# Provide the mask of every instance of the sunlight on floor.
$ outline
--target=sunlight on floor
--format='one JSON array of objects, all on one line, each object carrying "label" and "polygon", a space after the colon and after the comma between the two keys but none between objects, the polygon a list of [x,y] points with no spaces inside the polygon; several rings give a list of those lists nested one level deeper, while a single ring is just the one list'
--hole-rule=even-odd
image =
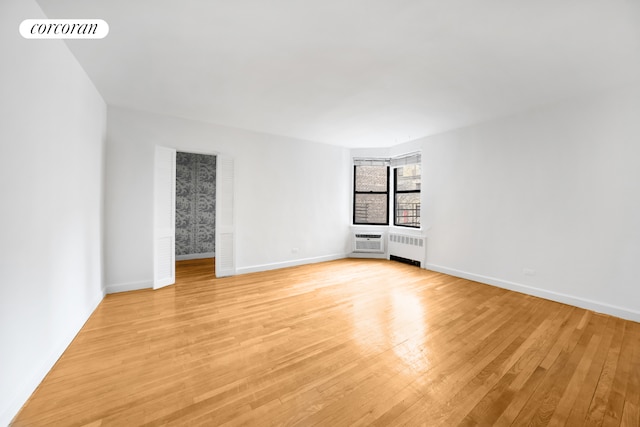
[{"label": "sunlight on floor", "polygon": [[397,357],[409,368],[416,372],[421,372],[427,369],[429,365],[426,344],[426,329],[424,308],[417,295],[409,291],[393,289],[386,297],[374,300],[356,301],[353,306],[353,338],[365,354],[372,354],[392,348]]}]

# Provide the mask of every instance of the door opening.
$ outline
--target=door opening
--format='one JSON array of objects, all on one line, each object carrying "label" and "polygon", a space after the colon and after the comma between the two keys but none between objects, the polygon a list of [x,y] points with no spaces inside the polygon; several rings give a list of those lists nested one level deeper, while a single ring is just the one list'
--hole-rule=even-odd
[{"label": "door opening", "polygon": [[176,159],[175,250],[175,257],[176,261],[215,257],[216,187],[216,156],[183,152],[177,152]]},{"label": "door opening", "polygon": [[[200,169],[198,178],[190,189],[195,198],[181,197],[186,195],[182,183],[178,184],[176,175],[178,154],[175,149],[157,146],[155,159],[154,202],[154,289],[175,283],[175,265],[178,251],[181,251],[180,257],[193,259],[213,256],[215,260],[215,277],[231,276],[235,274],[234,184],[234,163],[232,158],[218,154],[193,154],[201,157],[194,169]],[[192,169],[180,167],[180,174],[198,174]],[[188,162],[189,153],[180,152],[181,164]],[[177,210],[185,207],[185,216],[181,213],[178,219]],[[176,238],[181,239],[177,245]]]}]

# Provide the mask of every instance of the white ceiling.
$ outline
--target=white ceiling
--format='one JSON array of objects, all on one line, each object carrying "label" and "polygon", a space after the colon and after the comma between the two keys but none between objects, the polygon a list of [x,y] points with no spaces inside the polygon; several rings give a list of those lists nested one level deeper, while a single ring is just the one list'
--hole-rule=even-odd
[{"label": "white ceiling", "polygon": [[37,0],[49,18],[94,18],[108,21],[111,33],[103,40],[68,40],[68,44],[108,104],[172,115],[246,129],[351,147],[386,146],[453,129],[623,82],[640,75],[640,0],[272,0]]}]

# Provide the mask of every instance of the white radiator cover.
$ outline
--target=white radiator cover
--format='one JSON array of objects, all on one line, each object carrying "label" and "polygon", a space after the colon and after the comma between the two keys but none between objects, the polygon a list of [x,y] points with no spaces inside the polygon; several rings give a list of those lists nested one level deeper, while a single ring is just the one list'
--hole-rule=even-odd
[{"label": "white radiator cover", "polygon": [[389,235],[389,241],[388,245],[389,249],[389,257],[394,256],[417,262],[419,262],[421,267],[424,268],[426,264],[426,237],[392,232]]}]

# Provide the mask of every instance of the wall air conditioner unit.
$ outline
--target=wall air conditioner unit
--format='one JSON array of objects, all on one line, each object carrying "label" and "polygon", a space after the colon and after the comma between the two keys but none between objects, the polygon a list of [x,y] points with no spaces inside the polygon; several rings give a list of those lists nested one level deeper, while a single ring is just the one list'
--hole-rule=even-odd
[{"label": "wall air conditioner unit", "polygon": [[380,254],[385,253],[384,242],[383,234],[379,233],[354,233],[353,243],[353,253],[376,253]]}]

